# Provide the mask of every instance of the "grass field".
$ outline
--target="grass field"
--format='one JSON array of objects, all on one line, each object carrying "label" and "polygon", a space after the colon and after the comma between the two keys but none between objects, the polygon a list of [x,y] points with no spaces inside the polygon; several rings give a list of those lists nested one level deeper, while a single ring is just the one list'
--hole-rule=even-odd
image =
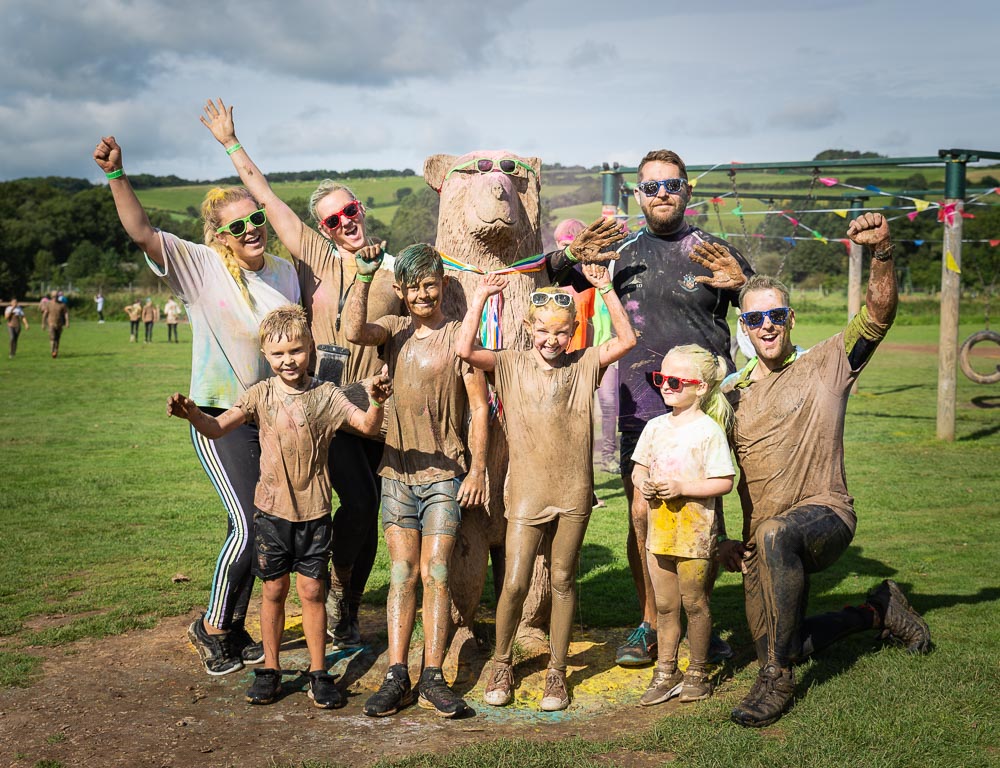
[{"label": "grass field", "polygon": [[[928,657],[912,658],[895,649],[872,651],[871,637],[855,637],[799,668],[797,706],[775,726],[760,732],[740,729],[726,721],[735,697],[722,695],[663,719],[651,731],[625,732],[611,742],[494,740],[444,756],[410,758],[402,766],[599,766],[613,752],[627,765],[760,766],[986,766],[1000,764],[997,693],[1000,689],[1000,586],[995,575],[1000,539],[1000,386],[980,387],[959,376],[956,442],[935,440],[936,328],[927,324],[895,327],[863,378],[846,420],[847,470],[860,521],[855,543],[837,564],[813,578],[812,610],[821,611],[859,602],[869,587],[890,576],[902,584],[930,624],[936,647]],[[203,603],[225,523],[220,504],[192,454],[184,423],[165,417],[164,400],[173,390],[187,391],[191,330],[183,324],[180,345],[165,344],[165,327],[157,325],[154,345],[129,344],[127,322],[77,322],[65,332],[60,359],[50,360],[45,339],[35,326],[23,333],[17,358],[0,360],[3,534],[0,538],[0,701],[3,686],[45,685],[34,649],[153,626],[159,618],[183,614]],[[582,619],[590,626],[629,627],[637,614],[624,551],[625,511],[619,480],[599,474],[598,492],[610,507],[595,514],[584,546],[580,583]],[[716,622],[747,661],[749,652],[738,577],[722,575],[712,600]],[[794,332],[799,344],[810,344],[838,330],[836,324],[812,324],[804,311]],[[370,585],[374,595],[383,595],[389,574],[381,552]],[[744,663],[734,667],[736,689],[747,690],[756,672]],[[726,506],[729,531],[741,529],[735,498]],[[66,619],[43,630],[38,618],[55,615]],[[190,582],[171,582],[177,572],[190,576]],[[962,325],[962,337],[982,326]]]}]

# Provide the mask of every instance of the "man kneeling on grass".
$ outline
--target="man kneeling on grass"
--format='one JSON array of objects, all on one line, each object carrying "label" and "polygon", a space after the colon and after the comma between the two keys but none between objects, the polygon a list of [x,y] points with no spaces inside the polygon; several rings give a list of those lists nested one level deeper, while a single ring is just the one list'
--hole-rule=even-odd
[{"label": "man kneeling on grass", "polygon": [[338,429],[347,426],[370,437],[379,433],[382,420],[382,404],[391,393],[387,376],[373,380],[367,412],[356,407],[332,384],[318,381],[307,374],[312,341],[304,309],[289,304],[267,314],[258,330],[262,351],[276,376],[253,385],[240,396],[235,406],[215,418],[202,412],[193,401],[177,392],[168,399],[167,414],[187,419],[202,434],[214,440],[249,421],[259,424],[261,472],[254,499],[255,558],[253,573],[263,581],[263,597],[260,615],[265,667],[255,669],[255,680],[245,697],[252,704],[271,704],[281,692],[280,644],[285,622],[285,602],[290,586],[290,572],[297,572],[296,587],[302,606],[303,629],[310,658],[308,695],[317,707],[328,709],[345,705],[346,700],[325,668],[326,594],[331,544],[331,489],[327,463],[328,448]]},{"label": "man kneeling on grass", "polygon": [[930,630],[893,581],[886,580],[872,590],[863,605],[806,618],[810,574],[826,569],[844,553],[854,536],[856,517],[844,474],[844,421],[850,390],[894,320],[898,298],[888,224],[880,213],[866,213],[850,223],[848,238],[869,248],[872,258],[865,306],[851,319],[845,330],[804,352],[793,346],[790,335],[795,320],[787,288],[774,277],[751,276],[740,292],[740,321],[757,354],[744,368],[727,379],[735,416],[730,438],[741,473],[739,491],[744,513],[744,542],[722,541],[718,555],[727,568],[743,570],[747,616],[761,668],[753,688],[732,712],[732,719],[743,726],[760,727],[776,722],[791,703],[794,695],[793,664],[851,633],[875,628],[916,654],[930,650]]}]

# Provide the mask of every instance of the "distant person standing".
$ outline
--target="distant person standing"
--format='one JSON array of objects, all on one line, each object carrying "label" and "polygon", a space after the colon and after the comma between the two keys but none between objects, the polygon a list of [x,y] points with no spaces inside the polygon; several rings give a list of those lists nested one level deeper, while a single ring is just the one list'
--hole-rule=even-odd
[{"label": "distant person standing", "polygon": [[153,340],[153,325],[158,320],[159,314],[159,310],[152,302],[151,298],[147,297],[145,304],[141,310],[141,318],[144,324],[144,328],[145,334],[144,339],[144,343],[151,343]]},{"label": "distant person standing", "polygon": [[20,306],[16,298],[12,298],[10,304],[5,310],[4,315],[10,339],[9,358],[14,359],[16,352],[18,339],[23,325],[23,329],[28,329],[29,325],[23,310]]},{"label": "distant person standing", "polygon": [[177,327],[182,310],[179,304],[175,301],[172,295],[163,307],[165,316],[168,334],[168,344],[171,340],[179,344],[178,331]]},{"label": "distant person standing", "polygon": [[96,305],[96,308],[100,324],[103,324],[105,322],[103,313],[105,300],[101,291],[98,291],[97,295],[93,298]]},{"label": "distant person standing", "polygon": [[136,342],[139,328],[139,324],[143,310],[142,306],[137,300],[123,309],[128,316],[130,323],[130,342]]},{"label": "distant person standing", "polygon": [[44,317],[44,323],[48,330],[52,358],[57,358],[59,350],[59,345],[63,329],[69,327],[69,313],[67,304],[58,298],[56,292],[52,292]]}]

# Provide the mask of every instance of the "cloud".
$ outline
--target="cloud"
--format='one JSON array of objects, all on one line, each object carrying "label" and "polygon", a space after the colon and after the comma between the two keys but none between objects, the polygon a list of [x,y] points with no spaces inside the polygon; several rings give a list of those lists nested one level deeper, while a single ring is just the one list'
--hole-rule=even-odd
[{"label": "cloud", "polygon": [[837,103],[828,99],[822,99],[817,101],[791,104],[776,112],[771,113],[767,120],[768,125],[776,128],[800,131],[813,131],[829,127],[839,122],[845,116],[843,111]]},{"label": "cloud", "polygon": [[576,46],[567,57],[566,66],[572,69],[593,68],[605,67],[619,63],[621,59],[617,46],[610,42],[596,42],[592,40],[588,40]]}]

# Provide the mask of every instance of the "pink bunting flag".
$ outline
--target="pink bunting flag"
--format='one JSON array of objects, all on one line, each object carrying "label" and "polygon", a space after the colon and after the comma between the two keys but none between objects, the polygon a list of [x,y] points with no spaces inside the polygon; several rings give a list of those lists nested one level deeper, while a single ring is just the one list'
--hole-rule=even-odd
[{"label": "pink bunting flag", "polygon": [[990,239],[989,242],[990,246],[995,247],[1000,244],[1000,239]]},{"label": "pink bunting flag", "polygon": [[915,218],[919,215],[920,211],[916,210],[906,214],[906,217],[911,221],[915,220]]},{"label": "pink bunting flag", "polygon": [[694,216],[699,214],[699,210],[692,208],[687,208],[684,213],[685,216]]},{"label": "pink bunting flag", "polygon": [[799,225],[799,221],[793,217],[788,216],[788,220],[794,225],[792,226],[797,226]]},{"label": "pink bunting flag", "polygon": [[836,185],[840,182],[835,178],[825,177],[821,177],[817,180],[826,186],[829,187]]},{"label": "pink bunting flag", "polygon": [[839,240],[845,247],[848,255],[850,255],[851,246],[851,242],[848,238],[844,238]]},{"label": "pink bunting flag", "polygon": [[975,215],[974,214],[963,211],[961,214],[962,218],[967,219],[974,219]]}]

